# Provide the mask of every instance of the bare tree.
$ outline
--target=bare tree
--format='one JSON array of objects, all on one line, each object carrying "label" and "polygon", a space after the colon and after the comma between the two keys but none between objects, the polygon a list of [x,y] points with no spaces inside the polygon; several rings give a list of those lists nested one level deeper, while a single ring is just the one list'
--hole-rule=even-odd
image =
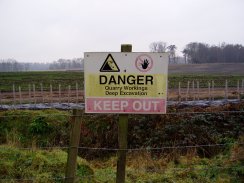
[{"label": "bare tree", "polygon": [[167,48],[167,49],[169,53],[169,62],[171,62],[172,64],[172,62],[176,63],[176,59],[175,52],[177,48],[175,45],[169,45]]},{"label": "bare tree", "polygon": [[165,42],[160,41],[158,42],[152,42],[149,47],[150,47],[150,51],[153,52],[166,52],[167,47],[167,43]]}]

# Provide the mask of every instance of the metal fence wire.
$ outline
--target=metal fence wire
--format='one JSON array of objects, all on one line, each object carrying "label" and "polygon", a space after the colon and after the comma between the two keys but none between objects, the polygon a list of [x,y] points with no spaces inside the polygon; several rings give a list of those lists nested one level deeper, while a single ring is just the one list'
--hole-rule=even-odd
[{"label": "metal fence wire", "polygon": [[[80,82],[73,85],[63,86],[62,83],[56,84],[49,84],[41,83],[39,84],[29,84],[21,85],[15,84],[3,87],[7,89],[0,91],[0,105],[7,105],[30,104],[53,103],[75,103],[75,104],[84,102],[84,95],[83,86]],[[167,97],[169,101],[189,101],[210,100],[208,101],[223,99],[235,99],[239,100],[244,98],[244,79],[236,80],[208,80],[204,79],[198,80],[187,80],[177,81],[172,79],[168,81],[168,93]]]},{"label": "metal fence wire", "polygon": [[[29,151],[44,150],[48,152],[56,149],[60,149],[66,151],[71,148],[84,151],[95,151],[100,152],[101,156],[98,158],[103,158],[103,152],[112,152],[115,157],[118,151],[126,151],[132,159],[135,156],[148,156],[148,154],[153,154],[155,151],[156,155],[158,151],[168,150],[189,149],[214,148],[221,148],[225,149],[232,146],[236,146],[243,147],[244,143],[242,142],[228,143],[210,143],[189,145],[179,144],[172,146],[147,147],[135,148],[131,148],[122,149],[110,147],[100,147],[78,146],[69,146],[67,143],[62,146],[42,146],[37,148],[29,147],[18,147],[19,150]],[[132,174],[142,174],[146,173],[157,174],[164,174],[166,171],[175,174],[180,171],[190,172],[195,171],[210,172],[208,171],[216,170],[220,171],[225,170],[235,170],[243,169],[244,167],[243,165],[234,166],[228,166],[223,163],[219,163],[215,164],[212,163],[208,164],[196,164],[192,163],[188,165],[181,167],[169,167],[161,168],[153,164],[153,162],[149,162],[145,167],[142,162],[139,162],[136,168],[127,167],[126,173],[128,176]],[[234,111],[226,111],[194,112],[170,112],[165,115],[194,115],[217,114],[243,114],[244,111],[232,110]],[[10,178],[0,177],[0,182],[37,182],[40,180],[36,177],[18,178]],[[43,181],[52,182],[64,182],[69,179],[73,179],[73,177],[67,177],[63,176],[61,177],[44,177]],[[37,115],[34,117],[55,117],[60,116],[68,118],[83,117],[79,115],[65,114],[44,114],[42,115]],[[105,175],[107,182],[115,182],[116,173],[116,169],[113,165],[111,172]],[[28,114],[11,114],[9,115],[0,115],[0,123],[2,119],[15,118],[28,117]],[[94,175],[82,176],[77,176],[77,181],[79,182],[88,181],[99,175],[93,174]],[[10,147],[4,146],[0,146],[0,150],[3,149],[7,149]],[[88,114],[86,115],[90,116],[93,114]],[[100,172],[100,176],[101,174],[104,172]]]}]

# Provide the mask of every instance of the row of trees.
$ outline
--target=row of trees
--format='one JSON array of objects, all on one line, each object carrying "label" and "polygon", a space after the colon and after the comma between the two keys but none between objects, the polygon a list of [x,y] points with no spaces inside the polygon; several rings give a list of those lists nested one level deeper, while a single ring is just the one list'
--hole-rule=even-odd
[{"label": "row of trees", "polygon": [[[188,63],[244,63],[244,48],[242,45],[238,44],[229,44],[223,43],[217,46],[215,45],[211,45],[204,43],[193,42],[186,45],[182,52],[185,58],[185,62]],[[162,42],[154,42],[150,44],[150,51],[153,52],[167,52],[169,53],[169,57],[170,63],[175,63],[177,59],[176,52],[177,47],[174,45],[169,45],[168,47],[167,43],[160,41]]]},{"label": "row of trees", "polygon": [[238,44],[229,44],[223,43],[217,46],[215,45],[210,46],[210,45],[204,43],[200,43],[194,42],[186,45],[186,46],[182,52],[188,61],[188,63],[244,63],[244,48],[242,45]]},{"label": "row of trees", "polygon": [[79,69],[83,69],[83,59],[81,58],[77,58],[73,59],[59,59],[58,61],[54,61],[51,63],[21,63],[14,59],[0,59],[0,72],[10,72],[29,71],[36,71],[55,70],[66,70]]},{"label": "row of trees", "polygon": [[72,59],[60,59],[51,63],[49,67],[50,70],[65,70],[82,69],[83,67],[83,59],[81,58],[76,58]]},{"label": "row of trees", "polygon": [[29,68],[29,64],[25,63],[20,63],[18,62],[14,59],[5,59],[7,60],[1,59],[0,62],[0,72],[7,72],[22,71],[28,71],[30,67]]}]

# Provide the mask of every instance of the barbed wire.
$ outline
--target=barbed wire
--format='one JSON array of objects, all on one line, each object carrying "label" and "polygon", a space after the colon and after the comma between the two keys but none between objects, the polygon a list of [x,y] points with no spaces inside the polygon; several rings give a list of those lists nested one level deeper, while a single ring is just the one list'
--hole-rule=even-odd
[{"label": "barbed wire", "polygon": [[[236,111],[238,110],[234,110],[232,111],[208,111],[192,112],[170,112],[160,115],[178,115],[197,114],[195,115],[202,114],[217,114],[234,113],[244,113],[244,110]],[[33,117],[55,117],[59,116],[70,117],[82,117],[86,116],[103,115],[107,115],[105,114],[88,114],[84,113],[83,115],[79,115],[65,114],[49,114],[37,115],[33,115]],[[11,115],[1,115],[0,118],[4,118],[19,117],[29,117],[31,116],[27,114],[13,115],[9,114]],[[119,115],[117,114],[112,114],[115,115]],[[135,115],[137,115],[136,113]]]},{"label": "barbed wire", "polygon": [[[112,151],[151,151],[155,150],[174,149],[179,149],[190,148],[209,147],[225,146],[236,145],[244,145],[244,143],[224,143],[222,144],[209,144],[191,145],[184,145],[170,146],[154,147],[156,148],[151,147],[141,148],[121,148],[123,149],[115,148],[111,148],[93,147],[86,147],[78,146],[80,147],[72,146],[56,146],[40,147],[36,148],[28,147],[24,147],[22,148],[20,147],[16,149],[25,150],[34,150],[53,149],[65,149],[74,148],[88,150],[93,150]],[[9,149],[12,147],[0,146],[0,149]]]},{"label": "barbed wire", "polygon": [[[194,171],[201,170],[205,170],[222,169],[230,169],[234,168],[232,169],[239,168],[244,168],[244,166],[240,165],[241,166],[225,166],[213,165],[209,165],[195,164],[195,167],[187,167],[183,168],[184,167],[179,168],[177,167],[173,168],[169,168],[165,167],[164,169],[152,169],[154,168],[150,169],[140,168],[136,170],[126,170],[128,171],[145,173],[149,172],[147,173],[165,173],[165,171],[172,171],[187,170]],[[197,166],[206,166],[204,167],[196,167]]]}]

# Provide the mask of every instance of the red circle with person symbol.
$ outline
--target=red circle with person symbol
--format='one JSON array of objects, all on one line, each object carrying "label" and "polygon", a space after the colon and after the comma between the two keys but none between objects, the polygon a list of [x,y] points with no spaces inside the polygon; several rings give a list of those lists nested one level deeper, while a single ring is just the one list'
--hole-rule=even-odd
[{"label": "red circle with person symbol", "polygon": [[140,55],[136,58],[135,65],[138,70],[142,72],[146,72],[150,70],[151,69],[153,65],[153,61],[151,57],[150,56],[146,54],[141,54],[143,55]]}]

